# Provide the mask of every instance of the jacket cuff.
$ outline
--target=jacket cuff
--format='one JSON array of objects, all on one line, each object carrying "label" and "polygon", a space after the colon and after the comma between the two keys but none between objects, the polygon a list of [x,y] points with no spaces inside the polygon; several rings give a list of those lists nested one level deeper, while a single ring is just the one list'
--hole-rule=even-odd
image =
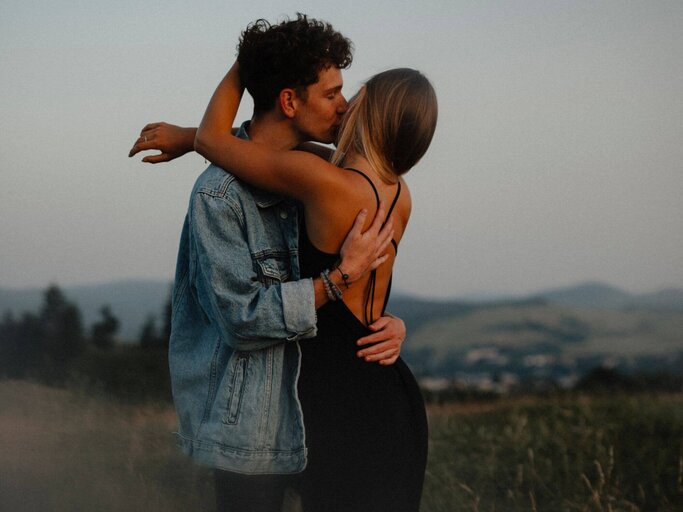
[{"label": "jacket cuff", "polygon": [[317,333],[317,319],[315,305],[315,293],[312,279],[308,278],[295,281],[281,283],[281,287],[284,321],[287,331],[294,334],[286,339],[292,341],[302,338],[309,338],[314,337]]}]

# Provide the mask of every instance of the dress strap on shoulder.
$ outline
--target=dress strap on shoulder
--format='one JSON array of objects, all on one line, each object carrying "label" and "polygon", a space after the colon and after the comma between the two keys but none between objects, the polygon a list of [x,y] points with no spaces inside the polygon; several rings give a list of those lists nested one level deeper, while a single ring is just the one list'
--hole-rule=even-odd
[{"label": "dress strap on shoulder", "polygon": [[387,220],[391,214],[399,198],[401,190],[401,184],[400,179],[397,183],[397,191],[391,205],[389,210],[387,213]]},{"label": "dress strap on shoulder", "polygon": [[[371,186],[375,195],[378,208],[380,201],[380,197],[378,191],[376,187],[370,178],[363,172],[355,168],[347,167],[345,169],[355,172],[365,178]],[[400,179],[397,183],[397,190],[395,196],[389,209],[386,215],[385,223],[391,215],[400,195],[401,191],[401,184]]]},{"label": "dress strap on shoulder", "polygon": [[379,194],[376,187],[370,178],[363,172],[357,169],[349,167],[344,168],[348,170],[355,172],[365,178],[371,186],[374,192],[376,198],[377,206],[379,206],[380,200]]}]

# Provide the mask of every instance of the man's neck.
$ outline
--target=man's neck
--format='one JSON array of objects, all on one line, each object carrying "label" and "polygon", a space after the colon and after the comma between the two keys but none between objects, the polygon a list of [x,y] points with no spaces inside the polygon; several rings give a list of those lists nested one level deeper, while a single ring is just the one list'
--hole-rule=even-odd
[{"label": "man's neck", "polygon": [[248,131],[249,139],[257,143],[266,144],[273,149],[286,150],[290,150],[296,147],[302,142],[293,127],[291,121],[283,116],[275,110],[264,113],[255,114],[251,120]]}]

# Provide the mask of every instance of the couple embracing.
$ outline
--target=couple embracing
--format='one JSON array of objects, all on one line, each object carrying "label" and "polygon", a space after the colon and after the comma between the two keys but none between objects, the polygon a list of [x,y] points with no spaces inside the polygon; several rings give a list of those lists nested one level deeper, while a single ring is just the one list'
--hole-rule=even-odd
[{"label": "couple embracing", "polygon": [[[411,208],[410,194],[401,176],[417,163],[429,147],[438,117],[435,92],[425,77],[413,69],[393,69],[371,77],[348,103],[342,94],[342,71],[352,63],[351,43],[327,23],[301,16],[272,26],[260,19],[241,33],[237,60],[217,87],[198,129],[157,123],[146,126],[129,154],[156,148],[162,152],[142,159],[149,162],[168,161],[194,149],[212,163],[194,185],[182,233],[175,277],[169,359],[181,448],[199,462],[215,469],[217,505],[220,511],[280,511],[287,487],[297,491],[304,512],[418,511],[427,456],[427,429],[424,405],[414,378],[398,354],[406,331],[402,321],[385,312],[397,248],[406,228]],[[254,99],[253,117],[236,130],[232,128],[244,88]],[[335,143],[335,151],[312,142]]]}]

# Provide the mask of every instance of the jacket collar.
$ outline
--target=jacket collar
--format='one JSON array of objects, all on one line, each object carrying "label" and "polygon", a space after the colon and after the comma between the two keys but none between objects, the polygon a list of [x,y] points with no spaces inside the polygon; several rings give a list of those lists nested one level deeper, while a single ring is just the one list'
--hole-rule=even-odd
[{"label": "jacket collar", "polygon": [[[251,191],[257,206],[261,208],[266,208],[274,205],[284,200],[283,196],[254,187],[250,186],[249,188]],[[249,120],[243,122],[236,134],[237,137],[242,139],[249,140],[248,130],[250,122]]]},{"label": "jacket collar", "polygon": [[253,187],[250,187],[251,192],[258,207],[263,208],[271,207],[272,206],[283,201],[285,198],[282,196]]}]

